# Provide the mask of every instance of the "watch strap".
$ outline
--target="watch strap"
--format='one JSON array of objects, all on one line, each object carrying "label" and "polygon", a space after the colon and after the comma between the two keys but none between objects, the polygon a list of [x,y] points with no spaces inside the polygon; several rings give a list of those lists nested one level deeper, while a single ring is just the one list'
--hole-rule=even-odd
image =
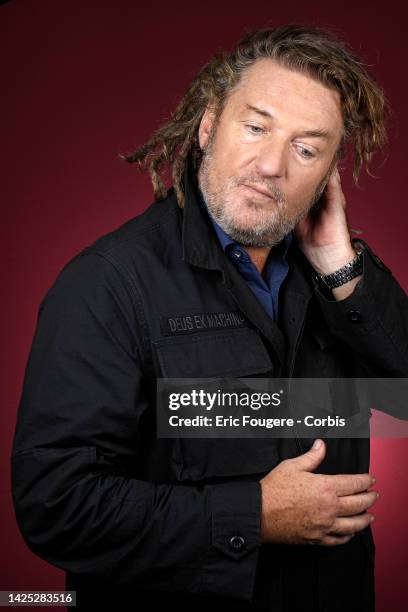
[{"label": "watch strap", "polygon": [[330,289],[338,287],[348,282],[363,273],[363,250],[359,249],[356,253],[356,256],[342,267],[335,271],[327,275],[317,274],[315,279]]}]

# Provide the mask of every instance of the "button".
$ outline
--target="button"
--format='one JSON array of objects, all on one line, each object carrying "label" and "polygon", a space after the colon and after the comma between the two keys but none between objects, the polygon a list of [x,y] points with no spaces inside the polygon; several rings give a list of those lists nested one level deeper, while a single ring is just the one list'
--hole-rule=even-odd
[{"label": "button", "polygon": [[242,536],[238,536],[236,535],[231,537],[229,541],[230,547],[234,549],[236,551],[242,550],[245,544],[245,540]]},{"label": "button", "polygon": [[361,320],[362,316],[361,312],[357,310],[352,310],[347,312],[347,318],[352,322],[358,322]]}]

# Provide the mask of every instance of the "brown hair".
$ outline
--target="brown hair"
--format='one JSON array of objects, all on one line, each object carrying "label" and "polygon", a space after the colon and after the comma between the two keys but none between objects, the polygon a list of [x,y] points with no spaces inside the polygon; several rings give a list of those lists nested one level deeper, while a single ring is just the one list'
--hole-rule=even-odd
[{"label": "brown hair", "polygon": [[356,185],[363,163],[370,174],[368,163],[376,149],[382,149],[388,141],[385,123],[389,108],[384,92],[368,71],[365,64],[347,46],[328,30],[295,24],[291,24],[271,29],[258,30],[247,33],[230,53],[222,52],[215,55],[199,72],[183,96],[170,119],[157,130],[146,143],[132,153],[119,156],[129,163],[137,162],[141,169],[148,168],[156,200],[167,196],[167,191],[160,175],[167,166],[171,166],[173,183],[180,207],[184,205],[183,182],[183,168],[189,152],[197,171],[202,154],[198,140],[198,131],[201,120],[208,103],[213,105],[217,122],[230,94],[239,83],[244,71],[260,58],[271,58],[290,69],[305,73],[339,92],[341,97],[344,121],[343,138],[336,156],[339,161],[346,156],[346,143],[352,142],[354,159],[353,178]]}]

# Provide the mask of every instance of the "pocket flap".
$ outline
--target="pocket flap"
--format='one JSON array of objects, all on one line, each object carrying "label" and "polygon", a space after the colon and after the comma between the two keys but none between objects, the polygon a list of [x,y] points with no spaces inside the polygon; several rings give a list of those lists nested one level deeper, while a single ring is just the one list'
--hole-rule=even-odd
[{"label": "pocket flap", "polygon": [[266,438],[202,439],[194,439],[180,438],[174,440],[172,463],[176,478],[180,481],[196,481],[209,479],[213,483],[218,478],[222,481],[226,478],[230,480],[235,478],[252,480],[255,475],[265,474],[275,467],[279,462],[279,445],[282,441],[272,438]]},{"label": "pocket flap", "polygon": [[259,332],[253,329],[238,329],[225,332],[204,333],[186,337],[168,338],[157,341],[155,347],[163,376],[170,378],[201,378],[217,376],[227,376],[235,377],[246,376],[273,371],[273,364],[261,339]]}]

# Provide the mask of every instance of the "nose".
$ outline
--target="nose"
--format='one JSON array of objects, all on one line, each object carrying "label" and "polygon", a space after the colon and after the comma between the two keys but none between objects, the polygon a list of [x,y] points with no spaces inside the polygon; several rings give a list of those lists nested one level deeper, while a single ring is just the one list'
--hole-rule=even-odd
[{"label": "nose", "polygon": [[282,140],[275,137],[270,141],[262,143],[257,153],[256,162],[256,168],[259,175],[266,177],[280,178],[285,177],[287,168],[287,144],[282,138]]}]

